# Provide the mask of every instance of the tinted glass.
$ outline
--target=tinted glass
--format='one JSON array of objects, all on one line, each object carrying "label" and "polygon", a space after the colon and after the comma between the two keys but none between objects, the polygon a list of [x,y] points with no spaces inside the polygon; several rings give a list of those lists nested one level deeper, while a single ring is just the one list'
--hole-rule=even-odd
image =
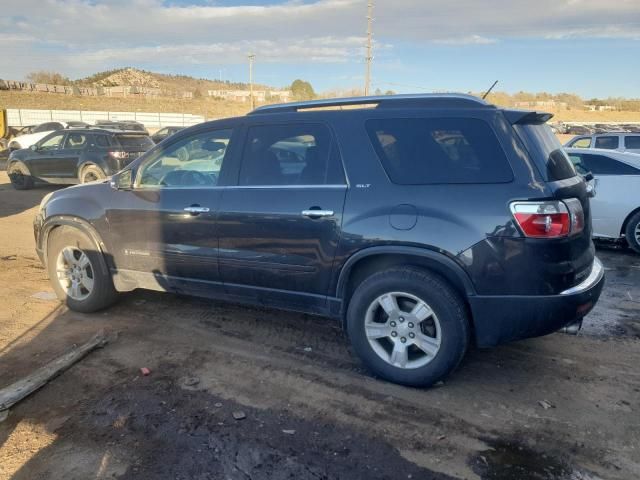
[{"label": "tinted glass", "polygon": [[120,145],[124,148],[136,148],[141,149],[145,151],[153,147],[154,145],[153,141],[146,135],[133,135],[119,134],[115,136]]},{"label": "tinted glass", "polygon": [[66,149],[83,149],[87,144],[87,135],[78,133],[69,133],[67,136],[64,147]]},{"label": "tinted glass", "polygon": [[308,185],[344,184],[344,176],[337,151],[332,145],[332,138],[327,126],[316,124],[292,124],[286,125],[255,126],[249,128],[246,142],[243,151],[239,185],[248,186]]},{"label": "tinted glass", "polygon": [[46,139],[39,144],[39,149],[43,151],[49,151],[59,149],[62,143],[65,136],[64,132],[59,134],[56,134]]},{"label": "tinted glass", "polygon": [[640,170],[624,163],[603,155],[583,154],[582,159],[585,167],[595,175],[636,175],[640,174]]},{"label": "tinted glass", "polygon": [[536,163],[542,173],[548,181],[555,181],[570,178],[576,175],[576,170],[556,137],[547,124],[515,124],[514,129],[523,141],[530,155]]},{"label": "tinted glass", "polygon": [[577,140],[570,143],[569,146],[575,148],[589,148],[591,143],[591,138],[582,138]]},{"label": "tinted glass", "polygon": [[615,136],[603,136],[599,137],[596,137],[595,142],[595,148],[606,149],[614,149],[618,148],[619,141],[619,137]]},{"label": "tinted glass", "polygon": [[626,136],[624,141],[625,143],[625,148],[630,149],[640,149],[640,136]]},{"label": "tinted glass", "polygon": [[109,139],[107,136],[103,135],[95,135],[95,142],[96,146],[103,147],[109,147],[110,145]]},{"label": "tinted glass", "polygon": [[391,181],[397,184],[483,183],[499,183],[512,181],[513,176],[509,163],[492,129],[486,122],[476,119],[436,119],[409,118],[405,119],[374,119],[366,121],[366,128],[372,143]]},{"label": "tinted glass", "polygon": [[582,161],[582,158],[580,154],[569,154],[569,157],[577,172],[581,174],[582,175],[586,175],[589,171]]},{"label": "tinted glass", "polygon": [[232,133],[231,129],[201,133],[187,137],[160,150],[140,167],[139,180],[139,186],[200,187],[213,186],[217,185],[219,175],[230,141]]}]

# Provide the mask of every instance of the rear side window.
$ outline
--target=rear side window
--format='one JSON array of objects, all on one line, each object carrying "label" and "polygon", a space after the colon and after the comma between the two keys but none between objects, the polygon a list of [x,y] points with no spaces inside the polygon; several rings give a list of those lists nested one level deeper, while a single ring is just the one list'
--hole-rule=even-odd
[{"label": "rear side window", "polygon": [[625,139],[625,148],[630,149],[640,149],[640,136],[626,136]]},{"label": "rear side window", "polygon": [[595,148],[604,149],[617,149],[619,144],[619,137],[615,136],[602,136],[600,137],[596,137],[595,142]]},{"label": "rear side window", "polygon": [[517,124],[513,126],[518,135],[524,143],[530,155],[538,166],[542,174],[546,176],[546,181],[558,181],[576,176],[576,170],[555,135],[547,124]]},{"label": "rear side window", "polygon": [[513,174],[507,159],[491,127],[482,120],[467,118],[444,118],[440,119],[412,118],[391,118],[389,119],[371,119],[366,122],[367,132],[387,174],[393,183],[408,185],[440,184],[489,183],[505,183],[513,180]]},{"label": "rear side window", "polygon": [[107,148],[111,146],[108,137],[104,135],[95,135],[95,144],[100,147],[104,147]]},{"label": "rear side window", "polygon": [[344,174],[337,149],[328,128],[321,124],[289,124],[287,125],[270,125],[254,126],[249,128],[245,145],[243,150],[239,185],[244,186],[328,185],[341,185],[345,183]]},{"label": "rear side window", "polygon": [[603,155],[586,154],[582,154],[582,163],[587,170],[592,172],[595,175],[640,175],[640,170],[624,163]]},{"label": "rear side window", "polygon": [[144,135],[116,135],[117,140],[123,148],[138,148],[146,151],[154,146],[153,142],[148,136]]}]

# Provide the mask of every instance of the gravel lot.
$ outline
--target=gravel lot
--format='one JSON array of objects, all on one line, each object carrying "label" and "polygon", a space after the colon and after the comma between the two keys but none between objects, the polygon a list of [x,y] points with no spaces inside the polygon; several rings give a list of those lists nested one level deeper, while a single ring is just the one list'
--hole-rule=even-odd
[{"label": "gravel lot", "polygon": [[[640,479],[640,257],[613,247],[598,249],[608,274],[604,295],[578,337],[557,334],[485,350],[472,350],[459,370],[444,385],[428,390],[400,387],[371,378],[351,355],[341,329],[331,321],[298,314],[249,308],[151,292],[133,292],[105,313],[89,315],[75,314],[48,297],[52,290],[34,251],[31,223],[36,208],[49,187],[25,192],[13,191],[3,170],[0,174],[0,387],[6,386],[103,328],[112,336],[109,345],[94,352],[13,409],[0,427],[0,478],[31,479],[142,478],[147,479],[437,479],[452,478],[515,479]],[[141,376],[140,367],[149,367],[151,375]]]}]

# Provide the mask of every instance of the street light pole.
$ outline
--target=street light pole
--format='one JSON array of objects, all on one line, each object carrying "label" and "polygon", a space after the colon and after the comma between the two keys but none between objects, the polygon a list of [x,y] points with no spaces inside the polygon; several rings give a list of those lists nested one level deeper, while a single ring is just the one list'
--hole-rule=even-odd
[{"label": "street light pole", "polygon": [[249,79],[250,95],[250,99],[251,109],[254,109],[255,107],[254,97],[253,92],[253,62],[255,58],[255,54],[251,53],[248,55],[249,65]]},{"label": "street light pole", "polygon": [[367,47],[365,60],[366,62],[365,83],[364,90],[364,95],[366,96],[370,94],[371,71],[372,55],[372,31],[373,9],[373,0],[368,0],[367,21]]}]

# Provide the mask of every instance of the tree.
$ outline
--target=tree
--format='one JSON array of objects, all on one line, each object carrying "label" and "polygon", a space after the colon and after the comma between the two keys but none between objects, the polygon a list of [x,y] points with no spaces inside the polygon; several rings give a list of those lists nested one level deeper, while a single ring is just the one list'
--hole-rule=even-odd
[{"label": "tree", "polygon": [[296,79],[291,85],[290,89],[295,100],[306,100],[315,99],[316,95],[312,86],[309,82],[300,79]]},{"label": "tree", "polygon": [[26,78],[29,82],[34,83],[65,85],[72,83],[69,78],[59,73],[50,71],[38,71],[29,73]]}]

